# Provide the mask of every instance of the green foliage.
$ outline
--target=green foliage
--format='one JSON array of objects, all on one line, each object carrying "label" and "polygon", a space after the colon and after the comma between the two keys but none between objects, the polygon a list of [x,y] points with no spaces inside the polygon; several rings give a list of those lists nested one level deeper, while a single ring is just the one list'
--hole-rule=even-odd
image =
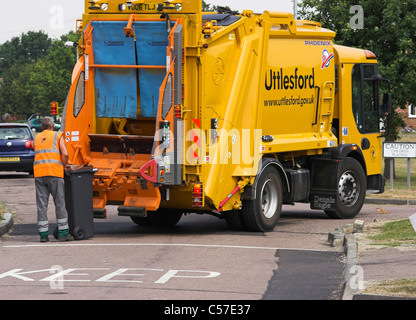
[{"label": "green foliage", "polygon": [[202,10],[203,12],[207,12],[214,11],[213,5],[212,7],[209,3],[208,5],[204,0],[202,0]]},{"label": "green foliage", "polygon": [[[336,43],[370,50],[377,55],[379,63],[379,72],[385,78],[390,79],[391,83],[394,110],[398,106],[405,107],[407,103],[416,103],[416,54],[416,29],[414,25],[416,18],[416,0],[403,1],[399,0],[344,0],[340,1],[332,0],[303,0],[300,5],[300,14],[302,18],[321,22],[322,26],[337,32]],[[355,30],[349,26],[351,18],[355,15],[349,11],[353,5],[360,5],[364,12],[364,28]],[[399,117],[395,114],[395,124],[400,123]]]},{"label": "green foliage", "polygon": [[8,212],[6,207],[4,203],[1,200],[0,202],[0,221],[4,220],[3,215]]},{"label": "green foliage", "polygon": [[[218,11],[220,6],[212,5],[208,3],[207,3],[203,0],[202,1],[202,11],[205,12],[211,12]],[[232,12],[236,12],[232,10],[231,11],[230,7],[226,6],[221,8],[227,9],[225,10]]]},{"label": "green foliage", "polygon": [[38,59],[45,56],[52,44],[52,40],[42,31],[36,32],[30,31],[26,34],[23,34],[19,37],[15,37],[0,46],[0,67],[0,77],[3,77],[4,72],[14,65],[23,65],[34,62]]},{"label": "green foliage", "polygon": [[29,116],[34,113],[40,113],[45,115],[50,112],[50,102],[57,101],[63,106],[71,83],[72,70],[76,62],[76,48],[65,48],[64,43],[69,40],[74,41],[79,41],[79,36],[71,32],[69,34],[62,36],[60,40],[50,40],[47,35],[42,32],[30,32],[19,37],[14,38],[0,46],[0,68],[0,74],[3,79],[3,82],[0,88],[0,114],[7,112],[11,114],[19,114]]}]

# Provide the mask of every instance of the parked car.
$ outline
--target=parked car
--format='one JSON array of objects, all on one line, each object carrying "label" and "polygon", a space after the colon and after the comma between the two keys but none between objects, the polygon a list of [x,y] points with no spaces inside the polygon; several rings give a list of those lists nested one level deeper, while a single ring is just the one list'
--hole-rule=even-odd
[{"label": "parked car", "polygon": [[34,137],[32,132],[27,124],[9,123],[0,123],[0,171],[10,171],[27,172],[33,176],[34,149],[33,146]]},{"label": "parked car", "polygon": [[[41,126],[41,122],[43,118],[44,117],[39,114],[34,114],[29,117],[28,122],[27,122],[30,128],[33,132],[42,132]],[[54,130],[55,131],[59,131],[60,129],[60,124],[55,121]]]}]

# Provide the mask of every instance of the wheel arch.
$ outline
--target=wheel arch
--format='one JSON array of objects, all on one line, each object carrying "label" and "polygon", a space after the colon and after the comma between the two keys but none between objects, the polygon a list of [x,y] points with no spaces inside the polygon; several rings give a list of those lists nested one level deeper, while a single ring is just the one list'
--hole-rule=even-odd
[{"label": "wheel arch", "polygon": [[332,159],[336,159],[343,160],[347,158],[352,158],[358,161],[362,167],[366,176],[367,176],[367,169],[365,160],[362,151],[358,145],[354,144],[347,144],[343,145],[340,145],[332,150],[331,157]]},{"label": "wheel arch", "polygon": [[259,179],[266,168],[271,167],[275,168],[279,174],[282,184],[283,190],[283,194],[290,192],[290,187],[288,178],[283,166],[277,159],[271,158],[263,158],[259,164],[259,169],[254,182],[252,186],[247,186],[241,196],[241,200],[256,200],[256,191]]}]

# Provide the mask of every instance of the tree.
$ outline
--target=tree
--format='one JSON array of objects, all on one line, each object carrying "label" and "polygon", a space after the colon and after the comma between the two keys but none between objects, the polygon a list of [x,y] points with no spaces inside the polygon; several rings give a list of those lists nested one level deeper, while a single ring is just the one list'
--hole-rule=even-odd
[{"label": "tree", "polygon": [[[346,0],[342,1],[330,0],[302,0],[300,14],[302,18],[321,22],[323,27],[333,30],[337,33],[335,40],[338,44],[372,50],[377,56],[380,64],[379,70],[383,77],[390,79],[392,86],[392,95],[396,105],[403,107],[408,103],[416,103],[416,56],[416,28],[413,27],[416,20],[416,0],[403,1],[399,0]],[[349,10],[356,5],[360,5],[364,13],[364,29],[352,29],[349,24],[353,14]]]},{"label": "tree", "polygon": [[[390,79],[392,93],[393,109],[402,108],[411,103],[416,103],[416,54],[416,30],[413,25],[416,20],[416,0],[345,0],[341,1],[329,0],[304,0],[300,5],[300,15],[305,19],[313,20],[321,22],[322,26],[337,32],[335,40],[338,44],[372,50],[377,56],[379,63],[379,72],[385,78]],[[349,24],[354,13],[350,13],[351,8],[356,5],[361,5],[364,15],[364,27],[360,29],[353,29]],[[404,121],[398,112],[394,111],[392,117],[392,123],[390,134],[385,141],[394,141],[398,139],[398,128],[404,126]],[[389,179],[389,171],[385,169],[385,176]]]},{"label": "tree", "polygon": [[0,77],[2,77],[4,72],[12,66],[15,65],[24,65],[35,62],[38,59],[46,55],[52,44],[52,40],[42,31],[36,32],[30,30],[27,34],[23,34],[19,37],[15,37],[0,46]]},{"label": "tree", "polygon": [[[10,57],[14,51],[17,55],[15,60],[9,59],[4,63],[2,72],[3,82],[0,88],[0,115],[6,112],[14,114],[22,114],[29,116],[34,113],[40,113],[46,116],[50,111],[50,102],[54,101],[58,101],[60,105],[64,104],[71,82],[72,71],[76,61],[76,48],[67,48],[63,45],[68,39],[75,42],[79,40],[79,35],[72,32],[61,37],[61,40],[54,40],[34,37],[34,33],[29,31],[28,36],[22,34],[21,38],[14,38],[0,47],[0,51]],[[25,49],[19,49],[20,44],[25,42]],[[16,44],[17,48],[12,48],[12,44]]]},{"label": "tree", "polygon": [[231,11],[230,7],[226,6],[227,7],[216,6],[218,5],[212,5],[208,3],[207,3],[203,0],[202,1],[202,11],[205,12],[210,12],[217,11],[217,12],[225,10],[225,11],[235,13],[237,12],[232,10]]},{"label": "tree", "polygon": [[214,11],[214,8],[210,6],[212,5],[208,4],[203,0],[202,1],[202,10],[203,12],[207,12]]}]

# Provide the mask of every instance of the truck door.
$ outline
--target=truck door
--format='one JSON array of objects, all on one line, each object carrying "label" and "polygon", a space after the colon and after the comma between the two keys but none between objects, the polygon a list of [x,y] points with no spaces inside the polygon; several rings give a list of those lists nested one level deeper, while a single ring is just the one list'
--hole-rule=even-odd
[{"label": "truck door", "polygon": [[[381,129],[381,117],[379,96],[380,83],[381,77],[378,75],[377,64],[355,64],[352,69],[352,110],[356,127],[360,135],[354,139],[356,144],[360,146],[364,156],[367,168],[367,175],[379,174],[381,171],[381,160],[382,156],[381,149],[381,137],[380,133]],[[345,135],[349,134],[347,127],[344,126],[342,134]]]},{"label": "truck door", "polygon": [[[164,185],[178,185],[182,184],[182,175],[184,131],[184,122],[181,118],[182,92],[182,74],[183,62],[182,47],[183,29],[181,20],[177,20],[168,37],[168,44],[166,57],[167,65],[167,72],[160,89],[159,104],[156,117],[156,129],[155,142],[152,154],[152,160],[141,168],[141,174],[146,180]],[[152,167],[152,177],[145,173],[148,167]]]}]

